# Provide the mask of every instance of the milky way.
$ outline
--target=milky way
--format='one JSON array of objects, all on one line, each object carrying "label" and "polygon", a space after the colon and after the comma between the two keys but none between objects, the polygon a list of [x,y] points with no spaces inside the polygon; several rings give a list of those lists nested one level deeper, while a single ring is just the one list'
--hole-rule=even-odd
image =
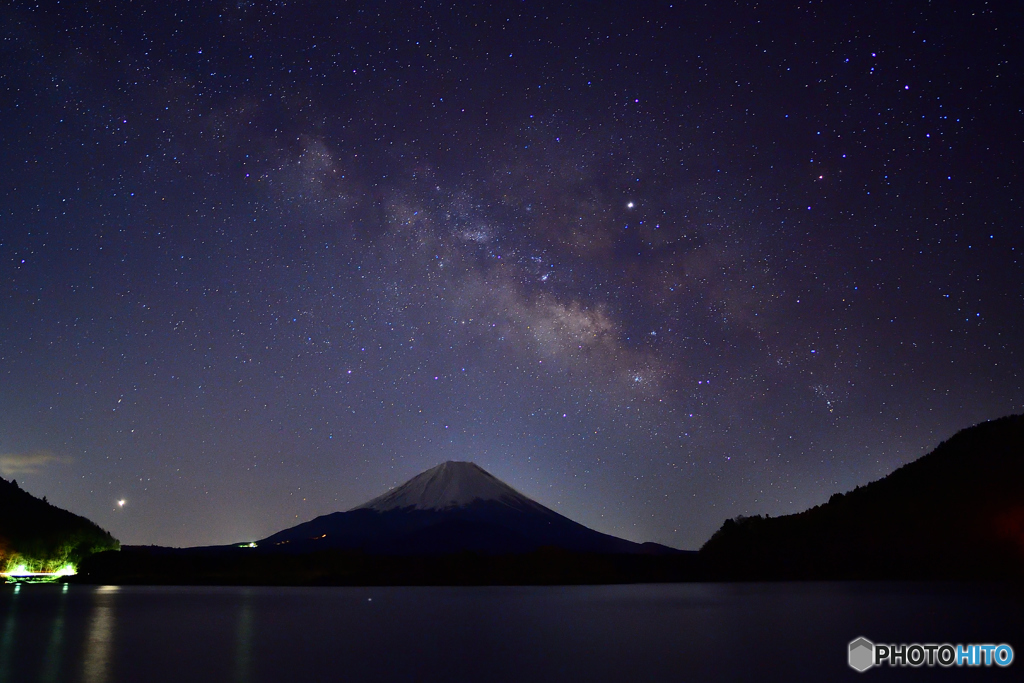
[{"label": "milky way", "polygon": [[0,470],[34,493],[95,520],[125,542],[191,545],[249,540],[328,512],[351,508],[443,460],[471,460],[534,499],[600,531],[695,549],[729,516],[795,512],[884,475],[969,424],[1023,410],[1024,272],[1022,268],[1020,15],[1012,3],[914,9],[873,2],[825,10],[816,4],[553,3],[73,3],[11,3],[0,11],[4,49],[0,55]]}]

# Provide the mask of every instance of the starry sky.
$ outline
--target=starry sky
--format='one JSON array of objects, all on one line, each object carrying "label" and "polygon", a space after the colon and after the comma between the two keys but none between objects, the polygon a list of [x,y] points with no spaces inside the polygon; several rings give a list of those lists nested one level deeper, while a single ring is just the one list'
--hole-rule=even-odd
[{"label": "starry sky", "polygon": [[447,459],[472,460],[537,501],[603,532],[690,549],[699,547],[728,516],[793,513],[885,475],[969,424],[1024,410],[1024,232],[1021,10],[1014,2],[647,2],[625,3],[458,2],[13,2],[0,9],[0,472],[37,496],[91,518],[126,543],[193,545],[251,540],[324,513],[348,509]]}]

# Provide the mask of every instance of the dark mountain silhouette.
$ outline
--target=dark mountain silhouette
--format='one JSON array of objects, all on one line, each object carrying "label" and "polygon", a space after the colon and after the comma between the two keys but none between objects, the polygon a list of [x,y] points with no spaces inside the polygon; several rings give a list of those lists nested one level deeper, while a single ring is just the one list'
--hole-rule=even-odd
[{"label": "dark mountain silhouette", "polygon": [[750,517],[727,521],[700,550],[699,559],[705,575],[717,578],[747,579],[978,578],[1018,578],[1024,574],[1024,414],[987,422],[962,430],[927,455],[874,482],[845,494],[837,493],[826,503],[798,514],[775,518]]},{"label": "dark mountain silhouette", "polygon": [[749,580],[888,579],[1018,579],[1024,572],[1024,416],[1011,416],[963,430],[925,456],[876,481],[799,514],[776,518],[751,517],[728,520],[698,553],[678,551],[655,544],[636,544],[588,529],[527,498],[471,463],[446,463],[353,510],[326,515],[272,535],[252,547],[171,548],[129,547],[118,553],[99,553],[84,561],[81,581],[127,583],[419,585],[430,584],[545,584]]},{"label": "dark mountain silhouette", "polygon": [[35,497],[20,488],[15,481],[0,480],[0,570],[7,571],[22,564],[31,571],[56,571],[68,564],[76,565],[89,555],[100,551],[119,548],[118,541],[88,519],[56,507],[46,501]]},{"label": "dark mountain silhouette", "polygon": [[282,531],[258,542],[259,547],[301,552],[329,549],[357,550],[373,554],[410,555],[434,555],[467,552],[502,555],[532,552],[542,548],[555,548],[573,552],[645,554],[674,551],[658,544],[639,544],[592,530],[557,513],[525,496],[470,462],[446,462],[424,472],[389,492],[349,511],[330,514]]},{"label": "dark mountain silhouette", "polygon": [[127,547],[117,553],[102,553],[89,559],[80,572],[80,581],[111,583],[346,585],[460,585],[666,582],[694,576],[695,552],[685,552],[652,543],[639,544],[591,530],[533,501],[470,462],[447,462],[352,510],[325,515],[282,531],[253,544],[200,548]]}]

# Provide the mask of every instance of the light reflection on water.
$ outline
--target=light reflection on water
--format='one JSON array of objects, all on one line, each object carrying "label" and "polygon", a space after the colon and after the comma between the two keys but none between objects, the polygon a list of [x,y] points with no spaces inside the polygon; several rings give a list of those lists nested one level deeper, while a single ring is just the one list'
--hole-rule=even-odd
[{"label": "light reflection on water", "polygon": [[94,604],[88,630],[83,665],[83,675],[82,679],[84,683],[108,683],[110,679],[110,662],[115,632],[115,599],[119,590],[119,586],[103,586],[95,589],[93,600]]},{"label": "light reflection on water", "polygon": [[59,683],[61,666],[63,661],[64,625],[68,588],[68,584],[63,584],[61,591],[61,596],[53,623],[40,678],[41,683]]},{"label": "light reflection on water", "polygon": [[235,683],[251,683],[251,668],[253,637],[254,626],[253,621],[252,589],[242,589],[241,602],[238,615],[233,679]]},{"label": "light reflection on water", "polygon": [[[486,681],[493,683],[588,681],[811,681],[834,680],[851,675],[845,659],[848,641],[862,635],[878,642],[1005,642],[1024,652],[1024,597],[1021,588],[952,585],[950,584],[713,584],[626,586],[430,588],[309,588],[0,586],[0,683],[251,683],[365,681]],[[975,680],[969,671],[920,669],[917,674],[928,680]],[[907,671],[879,669],[870,678],[886,680],[906,677]]]},{"label": "light reflection on water", "polygon": [[14,650],[15,633],[17,622],[17,614],[21,584],[15,584],[12,591],[12,596],[7,605],[7,613],[0,642],[0,683],[14,682],[11,674],[12,658]]}]

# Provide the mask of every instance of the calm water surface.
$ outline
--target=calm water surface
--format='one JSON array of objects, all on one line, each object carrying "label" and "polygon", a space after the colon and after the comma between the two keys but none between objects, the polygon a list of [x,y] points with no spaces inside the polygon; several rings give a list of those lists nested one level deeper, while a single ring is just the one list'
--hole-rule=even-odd
[{"label": "calm water surface", "polygon": [[[961,680],[1024,680],[1024,591],[1019,587],[940,584],[821,583],[817,584],[696,584],[576,587],[382,588],[103,587],[38,585],[0,586],[0,682],[80,682],[84,683],[214,681],[228,683],[391,681],[486,682],[525,681],[692,681]],[[860,675],[846,667],[846,644],[860,634],[876,642],[1008,642],[1018,655],[1008,669],[873,669]]]}]

